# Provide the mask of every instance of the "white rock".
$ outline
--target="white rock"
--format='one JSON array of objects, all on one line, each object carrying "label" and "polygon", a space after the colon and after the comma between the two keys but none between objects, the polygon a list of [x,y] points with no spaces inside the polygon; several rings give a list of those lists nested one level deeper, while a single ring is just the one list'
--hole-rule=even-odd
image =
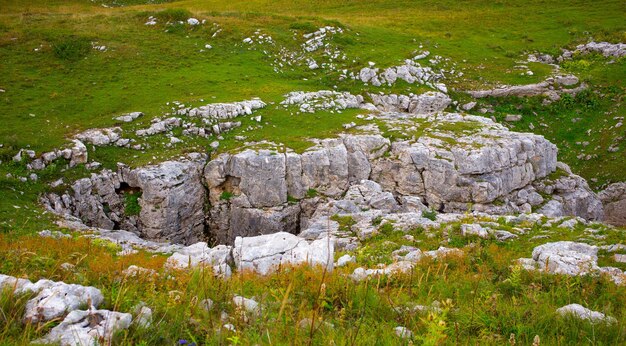
[{"label": "white rock", "polygon": [[240,296],[236,296],[234,297],[233,298],[233,303],[235,307],[242,311],[244,311],[250,313],[254,315],[259,315],[261,312],[261,308],[259,303],[252,299],[247,298]]},{"label": "white rock", "polygon": [[272,234],[264,235],[253,237],[237,237],[234,242],[233,253],[234,260],[238,269],[243,270],[251,270],[262,275],[267,274],[276,270],[282,265],[295,265],[304,264],[325,266],[329,270],[333,269],[334,240],[326,237],[310,242],[302,238],[286,232],[280,232]]},{"label": "white rock", "polygon": [[557,309],[557,312],[562,316],[572,316],[580,319],[587,320],[593,323],[603,322],[612,324],[618,321],[614,318],[606,315],[600,312],[594,311],[586,308],[579,304],[570,304]]},{"label": "white rock", "polygon": [[345,266],[350,263],[354,263],[356,260],[356,258],[355,257],[348,254],[346,254],[342,256],[337,260],[337,267],[341,267]]},{"label": "white rock", "polygon": [[135,319],[133,323],[142,328],[149,328],[152,324],[152,319],[153,314],[152,309],[146,306],[139,306],[135,311],[135,315],[136,315]]},{"label": "white rock", "polygon": [[116,332],[127,328],[131,325],[132,319],[132,315],[127,313],[122,313],[105,310],[97,310],[93,307],[86,311],[76,310],[69,313],[65,319],[59,325],[55,327],[43,338],[35,342],[38,343],[52,343],[64,346],[88,346],[102,343],[108,345],[111,341],[113,336]]},{"label": "white rock", "polygon": [[488,238],[489,236],[489,232],[480,225],[478,224],[462,224],[461,227],[462,236],[475,235],[481,238]]},{"label": "white rock", "polygon": [[405,327],[401,326],[399,326],[394,328],[395,334],[399,337],[405,339],[411,339],[413,336],[413,332]]},{"label": "white rock", "polygon": [[94,287],[89,287],[59,282],[55,282],[40,291],[38,295],[27,302],[24,317],[25,322],[35,323],[47,321],[61,317],[67,313],[89,303],[96,308],[105,299],[100,290]]},{"label": "white rock", "polygon": [[536,247],[533,251],[532,256],[540,268],[554,274],[578,275],[582,275],[598,269],[597,262],[597,254],[598,248],[587,244],[568,241],[561,241],[559,242],[547,243]]}]

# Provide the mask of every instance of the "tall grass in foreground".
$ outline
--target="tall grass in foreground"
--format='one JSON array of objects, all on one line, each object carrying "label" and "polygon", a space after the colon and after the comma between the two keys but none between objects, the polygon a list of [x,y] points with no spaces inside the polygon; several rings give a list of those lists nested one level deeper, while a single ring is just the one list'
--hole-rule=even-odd
[{"label": "tall grass in foreground", "polygon": [[[517,345],[531,345],[538,335],[542,344],[576,345],[580,344],[617,345],[626,338],[626,288],[617,286],[603,278],[554,276],[523,271],[510,265],[517,251],[494,243],[478,243],[465,250],[465,255],[436,261],[423,259],[411,273],[389,277],[380,277],[357,283],[348,277],[357,264],[325,273],[321,268],[288,267],[273,275],[262,277],[240,271],[227,280],[216,277],[208,270],[166,272],[161,269],[164,257],[145,254],[122,257],[112,255],[116,250],[106,246],[97,246],[85,239],[54,240],[25,237],[13,240],[0,239],[1,272],[19,276],[27,274],[32,281],[42,277],[100,287],[106,298],[102,308],[132,313],[138,304],[145,304],[154,310],[153,325],[148,328],[132,327],[116,336],[113,345],[174,345],[181,339],[201,345],[308,344],[360,345],[415,344],[507,344],[514,339]],[[0,344],[21,344],[45,334],[57,321],[41,326],[23,326],[21,322],[26,297],[16,297],[5,291],[0,299]],[[612,325],[594,324],[557,316],[555,309],[569,303],[578,303],[615,317],[618,322]],[[254,299],[263,307],[259,315],[237,311],[231,300],[235,294]],[[158,275],[124,277],[121,273],[130,263],[157,270]],[[414,332],[413,339],[401,339],[393,332],[396,326],[403,326]],[[64,272],[59,265],[66,262],[76,265],[72,271]],[[213,307],[207,311],[202,302],[206,297],[213,301]],[[224,324],[233,324],[235,331],[224,329]],[[420,311],[415,305],[430,307]]]}]

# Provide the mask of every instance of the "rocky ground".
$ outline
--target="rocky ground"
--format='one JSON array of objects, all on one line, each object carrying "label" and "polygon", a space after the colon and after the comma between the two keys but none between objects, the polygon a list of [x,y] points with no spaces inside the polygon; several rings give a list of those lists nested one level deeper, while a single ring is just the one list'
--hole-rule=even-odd
[{"label": "rocky ground", "polygon": [[[476,82],[503,68],[502,63],[466,63],[477,52],[456,53],[434,42],[412,40],[408,51],[395,33],[380,41],[379,26],[347,26],[338,22],[245,15],[249,22],[242,24],[240,15],[194,14],[181,8],[138,12],[140,7],[117,12],[109,7],[135,4],[123,2],[89,4],[113,16],[103,26],[119,21],[121,32],[147,36],[169,34],[174,46],[194,47],[192,56],[158,52],[165,61],[175,56],[192,70],[174,74],[177,79],[208,75],[191,67],[205,66],[215,79],[202,81],[201,96],[174,93],[164,98],[148,78],[144,78],[150,100],[156,93],[158,108],[137,99],[120,108],[92,104],[104,117],[78,119],[72,111],[56,124],[40,126],[40,133],[23,136],[15,125],[54,119],[60,107],[56,92],[49,94],[51,109],[41,115],[33,98],[21,100],[12,86],[0,88],[7,110],[33,109],[28,118],[8,116],[0,145],[0,188],[7,196],[0,209],[0,343],[82,345],[105,344],[363,344],[429,344],[462,343],[499,344],[620,344],[626,335],[626,182],[624,178],[623,71],[626,44],[586,38],[557,44],[561,49],[525,49],[518,54],[504,54],[512,63],[498,81]],[[131,48],[99,40],[73,37],[63,42],[42,40],[29,54],[49,54],[76,71],[103,57],[112,57]],[[16,55],[6,54],[2,45],[22,44],[22,35],[34,41],[13,16],[23,10],[13,4],[0,25],[0,50],[20,72],[25,70]],[[102,97],[112,103],[129,100],[126,94]],[[67,8],[37,7],[33,8],[65,13]],[[165,82],[169,71],[161,70],[157,78]],[[184,101],[167,101],[177,94]]]}]

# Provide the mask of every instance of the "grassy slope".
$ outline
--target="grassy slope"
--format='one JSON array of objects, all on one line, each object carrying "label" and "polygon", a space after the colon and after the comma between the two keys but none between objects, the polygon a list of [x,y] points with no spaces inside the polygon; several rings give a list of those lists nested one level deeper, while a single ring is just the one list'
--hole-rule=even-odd
[{"label": "grassy slope", "polygon": [[[624,4],[619,1],[605,1],[591,6],[583,2],[530,1],[521,5],[516,1],[474,1],[461,4],[454,1],[375,1],[366,3],[358,1],[282,1],[269,3],[262,1],[185,1],[146,6],[106,8],[88,1],[13,1],[1,0],[0,24],[0,88],[7,90],[0,95],[0,158],[6,163],[19,148],[30,147],[40,152],[62,145],[68,136],[86,128],[115,125],[112,116],[124,112],[141,110],[147,114],[141,125],[169,110],[166,102],[175,100],[198,105],[208,102],[233,101],[258,96],[269,102],[279,102],[282,94],[294,90],[315,90],[334,87],[355,92],[372,91],[419,92],[422,87],[404,85],[377,88],[367,87],[355,82],[337,83],[336,75],[299,68],[278,75],[273,72],[268,58],[259,52],[242,47],[241,40],[259,28],[270,34],[281,44],[294,48],[289,27],[296,23],[312,27],[328,24],[344,25],[349,31],[335,42],[350,57],[344,66],[356,70],[372,60],[383,66],[395,64],[410,56],[423,44],[425,49],[450,59],[465,73],[464,77],[446,81],[453,88],[461,90],[503,83],[529,83],[541,80],[551,71],[548,66],[532,64],[535,75],[527,76],[512,68],[525,51],[557,51],[558,47],[592,37],[620,41],[624,35]],[[584,71],[574,70],[596,88],[609,88],[610,97],[604,97],[600,105],[590,110],[579,104],[549,112],[542,108],[522,108],[521,112],[538,115],[548,127],[536,126],[534,131],[547,136],[561,147],[561,157],[587,178],[598,178],[597,186],[610,181],[626,180],[626,173],[622,168],[626,151],[623,144],[617,153],[606,153],[610,139],[623,134],[623,130],[605,130],[605,122],[625,113],[621,100],[625,67],[623,60],[610,66],[600,61]],[[270,107],[260,112],[267,124],[263,129],[246,134],[250,140],[269,139],[297,148],[306,148],[308,137],[332,134],[342,130],[341,125],[354,119],[355,112],[293,116],[288,112]],[[7,172],[25,175],[20,167],[3,164],[0,168],[0,185],[8,197],[0,205],[1,221],[9,229],[16,219],[32,220],[38,217],[17,214],[14,205],[31,207],[37,192],[45,188],[40,184],[59,177],[51,172],[38,183],[28,186],[4,177]],[[206,150],[209,141],[194,140],[174,148],[143,153],[115,148],[102,149],[91,156],[111,168],[118,160],[137,165],[173,156],[183,151]],[[224,30],[215,39],[209,38],[215,30],[210,24],[193,28],[178,26],[165,33],[166,26],[147,27],[143,24],[150,13],[164,8],[186,8],[198,17],[219,25]],[[78,38],[95,41],[108,47],[106,52],[90,51],[83,60],[69,61],[55,58],[53,46]],[[580,151],[570,149],[580,142],[584,128],[592,130],[591,140],[603,146],[591,161],[577,160]],[[240,129],[227,135],[221,147],[229,150],[239,144],[231,138],[244,130]],[[499,108],[496,117],[500,119],[520,102],[511,101]],[[584,120],[571,127],[561,127],[563,121],[579,116],[582,111]],[[532,118],[526,117],[515,129],[528,131]],[[199,52],[209,42],[215,47],[211,51]]]},{"label": "grassy slope", "polygon": [[[143,339],[153,343],[191,337],[216,343],[234,335],[215,336],[212,328],[218,324],[218,312],[207,317],[192,307],[181,309],[165,293],[181,289],[183,302],[191,303],[196,295],[208,295],[227,310],[227,295],[234,292],[256,295],[271,307],[270,316],[285,322],[255,321],[247,329],[242,321],[236,322],[243,343],[266,342],[264,328],[274,343],[277,339],[307,342],[310,335],[293,327],[300,319],[317,311],[337,326],[336,331],[314,333],[313,340],[322,344],[334,339],[359,340],[369,344],[397,342],[390,330],[401,323],[425,335],[441,336],[436,327],[440,319],[446,320],[446,333],[463,341],[500,344],[513,332],[521,343],[530,344],[537,333],[549,343],[616,343],[624,337],[624,291],[601,280],[524,275],[513,288],[500,283],[516,275],[507,267],[514,258],[529,255],[534,242],[514,246],[486,244],[466,260],[454,261],[447,267],[425,262],[414,277],[353,286],[335,273],[326,281],[328,296],[320,300],[309,282],[322,283],[321,273],[301,272],[254,282],[239,277],[230,282],[198,281],[198,277],[181,273],[174,282],[154,280],[127,286],[118,273],[131,263],[157,269],[164,259],[142,256],[118,258],[86,241],[49,242],[21,235],[52,227],[50,214],[42,213],[34,201],[46,183],[64,175],[67,181],[89,173],[81,168],[64,172],[62,167],[50,167],[36,183],[19,183],[4,176],[8,172],[25,177],[23,165],[6,164],[18,149],[29,145],[39,152],[64,144],[66,137],[82,129],[115,125],[112,116],[123,112],[140,110],[147,114],[141,125],[169,110],[166,102],[176,100],[197,105],[209,102],[235,101],[257,96],[268,102],[278,102],[288,91],[328,89],[337,83],[333,76],[299,69],[278,75],[273,72],[267,57],[236,45],[259,28],[284,44],[293,45],[289,28],[294,22],[317,26],[338,23],[348,28],[347,39],[336,41],[354,62],[345,63],[357,70],[371,60],[382,66],[400,63],[423,43],[425,49],[454,61],[466,76],[446,83],[459,90],[501,84],[520,84],[540,81],[552,71],[544,65],[530,65],[535,74],[523,77],[514,67],[524,51],[556,52],[560,47],[593,38],[624,42],[625,3],[605,0],[591,5],[584,1],[366,1],[182,1],[149,6],[105,8],[86,0],[21,1],[0,0],[0,88],[7,90],[0,94],[0,181],[0,223],[3,273],[58,279],[100,286],[107,292],[107,307],[128,309],[141,299],[153,305],[160,316],[168,316],[172,327],[156,331],[135,331],[126,338],[133,342]],[[592,107],[587,107],[588,97],[542,109],[536,100],[484,100],[483,105],[494,104],[498,120],[514,110],[525,115],[523,121],[512,126],[517,130],[530,131],[529,123],[561,147],[560,157],[588,178],[599,177],[599,183],[626,179],[624,144],[617,153],[605,153],[609,141],[624,132],[608,129],[604,122],[623,114],[624,60],[609,66],[602,59],[585,58],[593,63],[584,69],[573,66],[565,70],[576,73],[610,97],[599,97]],[[320,113],[295,117],[272,106],[259,112],[268,124],[247,136],[251,139],[270,139],[303,149],[308,137],[332,135],[359,112]],[[120,160],[137,165],[170,157],[185,151],[205,150],[210,141],[194,140],[156,154],[102,147],[90,156],[110,167]],[[151,13],[165,8],[185,8],[208,23],[218,23],[225,30],[213,40],[211,25],[164,32],[165,26],[148,27],[143,24]],[[563,304],[584,301],[596,309],[608,312],[620,320],[619,328],[610,329],[554,319],[554,309]],[[426,303],[451,297],[457,309],[450,318],[394,315],[391,307],[399,303],[388,298]],[[82,37],[110,47],[106,52],[92,52],[76,62],[56,59],[52,46],[70,37]],[[576,158],[580,151],[574,143],[586,140],[604,146],[597,158],[585,162]],[[9,345],[41,332],[22,334],[18,323],[6,323],[0,335]],[[277,316],[284,290],[291,282],[299,296],[290,302],[287,314]],[[337,86],[349,91],[382,90],[349,82]],[[59,265],[64,262],[79,263],[76,273],[60,273]],[[232,139],[240,130],[228,134],[221,146],[226,150],[238,144]],[[420,91],[420,87],[403,85],[392,88],[394,92]],[[369,246],[388,249],[381,238]],[[199,52],[206,42],[214,45],[212,51]],[[591,128],[594,134],[590,139],[582,132]],[[190,317],[202,321],[199,325],[188,323]],[[82,261],[77,253],[92,253]],[[569,125],[578,116],[584,120]],[[244,118],[244,128],[253,122]]]}]

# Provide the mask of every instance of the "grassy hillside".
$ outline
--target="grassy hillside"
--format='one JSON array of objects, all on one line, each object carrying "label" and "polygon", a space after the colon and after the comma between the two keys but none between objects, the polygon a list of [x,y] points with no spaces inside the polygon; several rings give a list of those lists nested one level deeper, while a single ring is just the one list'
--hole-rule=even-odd
[{"label": "grassy hillside", "polygon": [[[508,266],[513,259],[531,254],[533,241],[512,245],[483,243],[465,257],[444,263],[421,262],[418,275],[355,285],[338,273],[328,277],[317,271],[299,270],[253,281],[241,276],[224,283],[205,273],[181,273],[172,280],[128,283],[119,272],[131,264],[160,269],[165,258],[142,253],[132,257],[116,257],[114,249],[82,239],[44,241],[31,235],[43,229],[56,229],[54,218],[37,204],[37,196],[50,188],[48,184],[64,176],[65,183],[92,173],[82,165],[74,169],[53,165],[38,173],[38,181],[19,181],[30,174],[24,164],[11,161],[20,148],[30,148],[40,153],[65,145],[72,135],[89,128],[120,126],[128,133],[149,125],[151,120],[172,111],[175,101],[194,106],[259,97],[269,105],[255,114],[263,116],[262,128],[247,132],[245,127],[257,125],[246,116],[242,127],[224,135],[218,151],[232,150],[242,144],[234,137],[245,135],[249,141],[269,140],[302,150],[310,145],[309,138],[335,136],[349,122],[361,123],[358,110],[301,114],[277,105],[288,91],[332,89],[360,94],[368,92],[419,93],[430,89],[422,85],[403,83],[378,87],[339,78],[341,69],[357,72],[371,61],[381,68],[397,65],[421,52],[432,53],[419,63],[445,71],[450,96],[461,104],[471,100],[463,91],[540,82],[557,71],[550,65],[525,62],[528,52],[556,53],[589,40],[626,42],[626,5],[625,1],[489,0],[366,1],[358,0],[186,0],[0,0],[0,251],[0,272],[35,279],[43,277],[105,287],[108,308],[129,308],[141,300],[152,304],[160,317],[167,317],[172,326],[158,330],[134,330],[120,337],[120,344],[171,344],[182,338],[209,344],[282,344],[278,340],[317,344],[387,344],[401,342],[393,335],[392,327],[406,323],[433,345],[446,338],[450,343],[503,344],[515,333],[518,344],[531,345],[534,335],[541,335],[546,344],[618,344],[624,340],[624,291],[600,278],[564,278],[522,273]],[[598,189],[609,183],[626,180],[626,126],[614,126],[625,115],[626,60],[590,55],[577,57],[561,66],[560,73],[573,73],[590,87],[585,93],[544,106],[539,98],[483,99],[474,110],[491,107],[493,117],[515,130],[539,133],[559,145],[559,157]],[[186,139],[184,144],[165,146],[166,136],[158,135],[150,140],[151,150],[141,151],[115,147],[89,148],[90,158],[112,169],[119,161],[134,166],[160,161],[191,151],[209,152],[215,137]],[[327,25],[344,29],[328,41],[347,59],[334,59],[337,70],[311,70],[305,65],[277,67],[276,57],[284,48],[295,52],[305,40],[304,35]],[[193,307],[199,296],[208,295],[225,309],[232,293],[256,295],[269,307],[267,320],[237,321],[238,334],[218,334],[219,311],[208,314]],[[613,329],[553,319],[555,307],[582,300],[619,318],[619,327]],[[0,344],[22,344],[48,329],[22,331],[19,319],[25,300],[1,296]],[[443,314],[428,316],[397,315],[395,306],[411,301],[426,304],[436,300],[444,302]],[[320,332],[296,328],[301,318],[318,316],[337,327]],[[390,248],[384,239],[374,239],[369,246],[373,254],[390,252],[404,242],[396,233]],[[130,125],[117,122],[113,117],[132,111],[142,111],[146,115]],[[271,36],[274,44],[248,45],[242,40],[262,34]],[[61,273],[60,263],[76,263],[77,272]],[[512,113],[524,115],[520,122],[506,123],[503,118]],[[418,232],[414,235],[434,249],[438,245]],[[561,236],[570,240],[583,236],[581,230]],[[185,24],[190,16],[205,22],[200,25]],[[604,232],[616,241],[624,240],[621,233]],[[515,67],[523,63],[534,73],[528,74]],[[286,309],[281,304],[298,291]],[[311,55],[321,61],[327,58],[317,51]],[[146,25],[151,15],[157,24]],[[614,144],[620,149],[607,151]]]}]

